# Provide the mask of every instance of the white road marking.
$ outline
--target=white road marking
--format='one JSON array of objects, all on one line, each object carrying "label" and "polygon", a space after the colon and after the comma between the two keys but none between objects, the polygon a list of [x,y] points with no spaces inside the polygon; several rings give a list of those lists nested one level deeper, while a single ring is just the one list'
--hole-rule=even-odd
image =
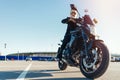
[{"label": "white road marking", "polygon": [[16,80],[24,80],[25,77],[32,64],[31,62],[26,69],[20,74]]}]

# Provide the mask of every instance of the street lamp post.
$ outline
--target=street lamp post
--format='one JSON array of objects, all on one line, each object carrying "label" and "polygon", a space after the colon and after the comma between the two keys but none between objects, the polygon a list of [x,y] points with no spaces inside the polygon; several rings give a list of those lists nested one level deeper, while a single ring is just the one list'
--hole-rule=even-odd
[{"label": "street lamp post", "polygon": [[[7,44],[6,42],[4,45],[5,52],[6,52]],[[5,62],[7,60],[6,56],[8,55],[5,55]]]},{"label": "street lamp post", "polygon": [[19,50],[18,52],[18,61],[19,59]]}]

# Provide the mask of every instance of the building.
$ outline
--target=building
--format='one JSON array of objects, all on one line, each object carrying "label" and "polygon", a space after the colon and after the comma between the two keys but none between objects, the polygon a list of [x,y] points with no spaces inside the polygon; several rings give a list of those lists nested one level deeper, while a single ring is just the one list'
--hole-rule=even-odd
[{"label": "building", "polygon": [[119,62],[120,60],[120,54],[112,54],[111,57],[111,61],[114,62]]},{"label": "building", "polygon": [[33,57],[37,56],[44,57],[56,57],[57,52],[24,52],[20,53],[13,53],[6,56],[29,56]]},{"label": "building", "polygon": [[52,61],[56,59],[55,56],[56,58],[57,52],[23,52],[21,53],[15,53],[9,54],[5,56],[0,56],[0,60],[26,60],[28,57],[32,59],[33,60],[47,60],[51,61],[52,59]]}]

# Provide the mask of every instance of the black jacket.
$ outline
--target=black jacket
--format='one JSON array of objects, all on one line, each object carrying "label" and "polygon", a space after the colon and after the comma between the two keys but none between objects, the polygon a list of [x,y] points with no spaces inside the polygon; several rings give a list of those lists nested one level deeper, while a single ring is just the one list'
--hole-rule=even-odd
[{"label": "black jacket", "polygon": [[66,33],[65,35],[69,35],[70,33],[70,31],[72,31],[76,29],[77,25],[75,24],[80,20],[68,17],[64,19],[60,22],[67,24],[68,24],[67,28]]}]

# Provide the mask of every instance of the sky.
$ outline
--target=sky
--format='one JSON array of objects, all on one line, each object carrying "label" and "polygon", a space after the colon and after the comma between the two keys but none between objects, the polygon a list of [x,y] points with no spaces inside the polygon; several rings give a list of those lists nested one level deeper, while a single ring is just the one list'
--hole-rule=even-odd
[{"label": "sky", "polygon": [[120,14],[120,9],[119,11],[120,5],[120,1],[118,0],[0,0],[0,53],[3,55],[12,54],[10,53],[27,52],[56,52],[59,46],[58,45],[63,38],[67,27],[67,25],[61,23],[61,20],[69,16],[70,12],[70,4],[75,4],[78,9],[80,13],[81,17],[85,14],[84,10],[88,8],[88,13],[91,17],[92,19],[95,18],[98,20],[98,24],[96,24],[96,32],[100,37],[100,39],[104,40],[104,41],[108,48],[110,52],[111,53],[115,53],[120,54],[120,46],[119,48],[120,42],[120,36],[119,38],[120,30]]}]

